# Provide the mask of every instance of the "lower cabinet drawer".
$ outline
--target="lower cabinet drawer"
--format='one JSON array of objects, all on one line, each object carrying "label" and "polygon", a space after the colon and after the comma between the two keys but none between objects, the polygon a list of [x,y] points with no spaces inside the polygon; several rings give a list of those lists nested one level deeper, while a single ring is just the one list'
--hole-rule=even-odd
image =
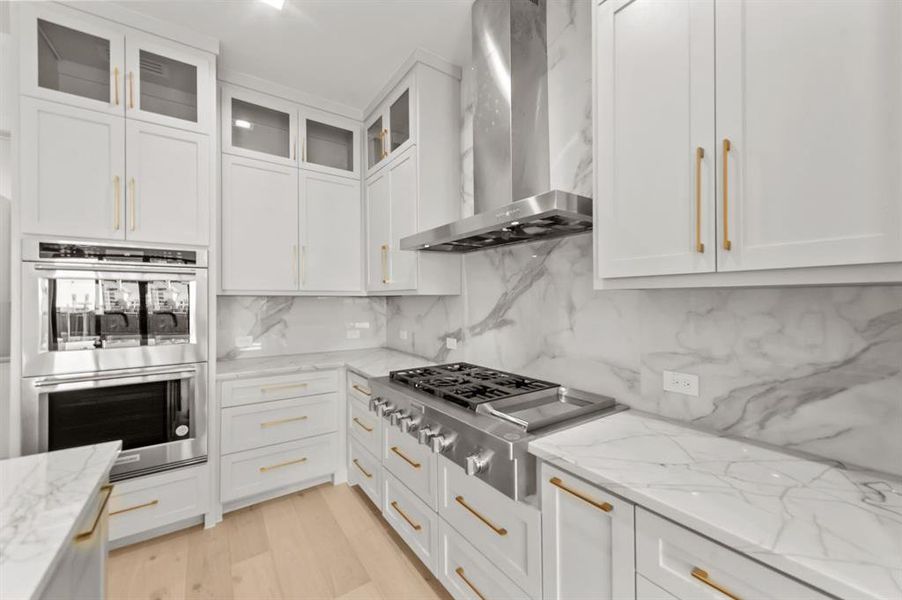
[{"label": "lower cabinet drawer", "polygon": [[109,540],[116,540],[174,523],[203,514],[208,510],[209,471],[207,465],[202,465],[155,474],[116,483],[109,501]]},{"label": "lower cabinet drawer", "polygon": [[439,541],[437,577],[449,593],[457,600],[525,599],[531,597],[493,565],[468,542],[440,517],[439,522]]},{"label": "lower cabinet drawer", "polygon": [[221,464],[221,493],[223,501],[230,501],[255,495],[330,474],[335,471],[337,458],[337,446],[335,433],[223,456]]},{"label": "lower cabinet drawer", "polygon": [[381,456],[382,438],[384,426],[382,421],[374,412],[370,412],[367,405],[352,397],[348,401],[348,427],[351,438],[357,440],[370,452],[376,456]]},{"label": "lower cabinet drawer", "polygon": [[348,396],[355,398],[362,402],[367,403],[372,396],[372,392],[366,379],[354,372],[348,370],[347,374],[348,386]]},{"label": "lower cabinet drawer", "polygon": [[303,373],[226,381],[222,383],[220,403],[221,407],[227,407],[328,393],[339,391],[337,371],[318,371],[313,373]]},{"label": "lower cabinet drawer", "polygon": [[687,600],[709,598],[717,600],[731,596],[746,599],[782,598],[827,600],[828,596],[754,560],[641,508],[636,509],[636,566],[638,573],[676,598]]},{"label": "lower cabinet drawer", "polygon": [[381,509],[382,505],[382,492],[383,472],[381,461],[364,449],[357,441],[352,439],[350,445],[350,450],[348,470],[348,478],[351,485],[358,485],[368,496],[375,505]]},{"label": "lower cabinet drawer", "polygon": [[337,394],[324,394],[318,395],[245,405],[223,409],[221,415],[222,449],[223,454],[252,449],[336,431]]},{"label": "lower cabinet drawer", "polygon": [[433,510],[437,510],[437,462],[436,457],[427,446],[419,444],[415,438],[386,423],[384,427],[382,458],[384,467],[400,480]]},{"label": "lower cabinet drawer", "polygon": [[384,517],[420,559],[431,571],[435,572],[438,537],[438,517],[435,512],[412,493],[395,477],[386,471],[383,486],[383,504],[382,509]]},{"label": "lower cabinet drawer", "polygon": [[468,476],[462,468],[444,457],[439,457],[439,514],[505,574],[520,585],[533,597],[540,598],[542,594],[541,512],[534,507],[514,501],[475,477]]}]

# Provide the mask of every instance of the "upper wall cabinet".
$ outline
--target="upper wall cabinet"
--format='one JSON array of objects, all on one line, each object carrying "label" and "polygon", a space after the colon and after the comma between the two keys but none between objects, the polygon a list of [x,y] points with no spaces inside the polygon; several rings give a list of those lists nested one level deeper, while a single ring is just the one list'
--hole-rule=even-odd
[{"label": "upper wall cabinet", "polygon": [[416,91],[414,71],[411,72],[381,103],[366,122],[367,142],[366,146],[367,166],[367,175],[369,176],[384,165],[394,155],[399,155],[411,145],[416,143]]},{"label": "upper wall cabinet", "polygon": [[302,108],[299,120],[300,125],[301,155],[302,167],[312,170],[341,176],[359,178],[360,174],[358,162],[358,139],[359,123],[352,120],[309,108]]},{"label": "upper wall cabinet", "polygon": [[902,143],[902,4],[894,0],[814,0],[788,3],[714,0],[679,0],[672,2],[606,0],[595,8],[596,280],[599,287],[642,287],[815,284],[902,280]]},{"label": "upper wall cabinet", "polygon": [[254,158],[285,165],[297,166],[297,105],[280,99],[253,91],[223,84],[221,96],[221,121],[222,151],[229,154]]}]

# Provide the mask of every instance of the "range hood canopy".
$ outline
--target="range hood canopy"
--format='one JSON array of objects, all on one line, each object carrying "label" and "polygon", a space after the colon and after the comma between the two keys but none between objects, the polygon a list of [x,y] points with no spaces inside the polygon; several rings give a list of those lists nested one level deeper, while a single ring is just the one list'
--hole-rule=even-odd
[{"label": "range hood canopy", "polygon": [[472,7],[473,66],[475,93],[473,137],[475,215],[401,239],[401,249],[453,252],[467,252],[492,247],[586,232],[592,228],[592,202],[590,198],[550,188],[549,129],[547,100],[546,0],[476,0]]}]

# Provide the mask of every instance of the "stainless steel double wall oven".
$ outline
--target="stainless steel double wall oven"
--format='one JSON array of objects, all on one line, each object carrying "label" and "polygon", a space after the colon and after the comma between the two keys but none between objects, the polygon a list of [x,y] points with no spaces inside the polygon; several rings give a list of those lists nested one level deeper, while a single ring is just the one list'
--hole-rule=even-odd
[{"label": "stainless steel double wall oven", "polygon": [[111,473],[114,480],[206,460],[207,449],[207,254],[205,249],[142,247],[126,243],[106,244],[25,239],[22,247],[22,391],[23,453],[34,453],[118,439],[123,441],[123,451]]}]

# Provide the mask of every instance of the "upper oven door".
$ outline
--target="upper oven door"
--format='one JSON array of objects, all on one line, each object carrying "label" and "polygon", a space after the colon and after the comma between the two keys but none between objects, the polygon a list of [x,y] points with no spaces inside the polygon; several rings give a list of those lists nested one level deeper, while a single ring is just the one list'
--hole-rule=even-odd
[{"label": "upper oven door", "polygon": [[207,361],[207,270],[200,268],[160,265],[125,266],[89,264],[85,265],[48,262],[22,262],[22,344],[24,376],[54,375]]}]

